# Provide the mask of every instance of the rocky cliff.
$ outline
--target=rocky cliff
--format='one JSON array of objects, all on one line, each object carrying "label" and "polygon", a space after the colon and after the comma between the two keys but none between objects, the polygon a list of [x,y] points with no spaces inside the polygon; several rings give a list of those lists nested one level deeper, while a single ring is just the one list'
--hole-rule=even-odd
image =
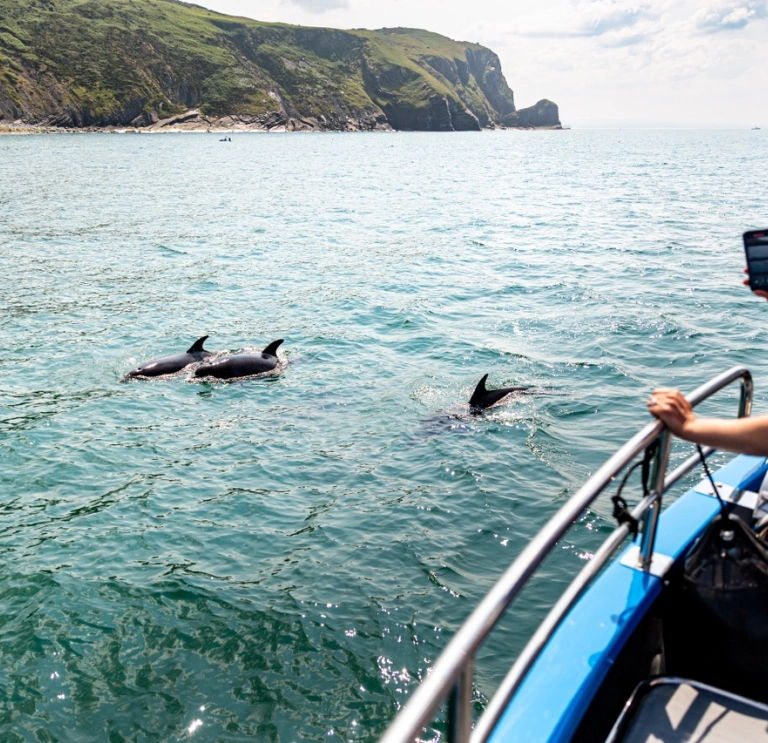
[{"label": "rocky cliff", "polygon": [[384,129],[446,131],[474,130],[496,126],[559,126],[557,106],[545,100],[528,109],[516,110],[497,55],[487,48],[415,29],[341,30],[272,24],[227,16],[173,0],[0,0],[0,121],[59,127],[136,126],[140,127],[225,125],[245,128],[305,130],[361,130]]}]

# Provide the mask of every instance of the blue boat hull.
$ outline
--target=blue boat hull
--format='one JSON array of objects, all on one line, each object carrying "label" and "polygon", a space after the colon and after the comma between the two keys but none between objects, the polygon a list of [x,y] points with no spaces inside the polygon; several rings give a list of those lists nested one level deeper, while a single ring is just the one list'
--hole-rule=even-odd
[{"label": "blue boat hull", "polygon": [[[491,743],[553,743],[604,740],[632,689],[647,676],[661,672],[665,654],[661,630],[651,625],[663,616],[665,578],[637,569],[631,556],[638,546],[633,545],[609,565],[574,606],[552,636],[498,722],[490,738]],[[654,551],[670,574],[678,567],[693,543],[720,510],[716,498],[691,489],[665,510],[660,519]],[[718,482],[743,490],[757,491],[766,471],[766,459],[758,457],[739,456],[715,474]]]}]

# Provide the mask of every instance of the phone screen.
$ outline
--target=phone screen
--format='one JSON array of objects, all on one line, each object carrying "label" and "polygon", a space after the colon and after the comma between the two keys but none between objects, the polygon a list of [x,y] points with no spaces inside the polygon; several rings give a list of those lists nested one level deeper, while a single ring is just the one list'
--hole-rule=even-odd
[{"label": "phone screen", "polygon": [[750,288],[753,290],[757,289],[768,290],[768,230],[745,232],[743,236],[749,274]]}]

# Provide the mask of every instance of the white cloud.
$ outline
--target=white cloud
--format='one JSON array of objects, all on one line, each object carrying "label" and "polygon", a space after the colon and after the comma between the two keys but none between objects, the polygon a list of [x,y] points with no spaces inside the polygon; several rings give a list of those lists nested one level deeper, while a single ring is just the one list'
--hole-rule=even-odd
[{"label": "white cloud", "polygon": [[726,31],[743,29],[752,21],[765,18],[767,14],[766,5],[766,0],[759,0],[748,2],[731,2],[722,4],[718,7],[710,7],[699,10],[694,16],[694,20],[698,29],[710,33],[720,31]]},{"label": "white cloud", "polygon": [[349,7],[349,0],[289,0],[289,2],[312,13],[323,13],[330,10],[337,9],[344,9]]},{"label": "white cloud", "polygon": [[582,70],[594,80],[614,80],[617,85],[640,83],[657,86],[663,81],[680,81],[705,75],[731,77],[745,72],[766,56],[754,41],[740,35],[711,39],[711,29],[743,29],[749,22],[765,17],[767,0],[734,2],[696,11],[688,4],[659,0],[639,3],[634,0],[570,0],[544,14],[536,12],[519,17],[509,31],[522,39],[552,38],[560,40],[557,45],[538,46],[537,61],[544,66],[551,62],[562,69],[561,58],[566,47],[570,55],[577,54]]},{"label": "white cloud", "polygon": [[553,9],[526,14],[513,27],[513,31],[524,36],[547,38],[565,38],[598,37],[611,34],[617,39],[621,38],[628,39],[638,35],[633,30],[647,22],[659,20],[661,10],[652,3],[627,2],[627,0],[572,0]]}]

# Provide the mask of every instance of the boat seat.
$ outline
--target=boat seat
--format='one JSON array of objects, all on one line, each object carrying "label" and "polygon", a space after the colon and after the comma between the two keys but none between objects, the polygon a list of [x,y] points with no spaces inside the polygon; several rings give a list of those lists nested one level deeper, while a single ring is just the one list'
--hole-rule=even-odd
[{"label": "boat seat", "polygon": [[659,677],[641,683],[634,691],[605,743],[768,743],[768,706],[691,680],[668,677]]}]

